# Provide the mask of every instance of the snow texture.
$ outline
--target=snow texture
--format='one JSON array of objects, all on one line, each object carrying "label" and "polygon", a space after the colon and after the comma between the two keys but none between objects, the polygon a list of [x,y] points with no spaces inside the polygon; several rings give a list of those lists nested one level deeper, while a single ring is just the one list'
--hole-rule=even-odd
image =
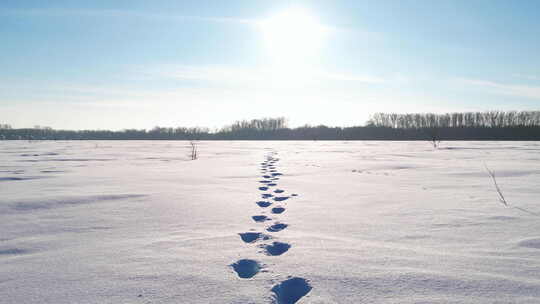
[{"label": "snow texture", "polygon": [[[189,142],[149,141],[1,141],[0,146],[0,303],[236,303],[540,303],[540,142],[443,142],[438,150],[426,142],[316,142],[227,141],[198,142],[199,159],[189,160]],[[502,204],[484,165],[494,172],[508,205]]]}]

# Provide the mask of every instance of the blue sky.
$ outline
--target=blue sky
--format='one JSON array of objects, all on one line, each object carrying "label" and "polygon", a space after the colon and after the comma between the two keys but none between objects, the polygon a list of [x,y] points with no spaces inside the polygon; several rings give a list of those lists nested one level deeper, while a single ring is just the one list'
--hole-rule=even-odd
[{"label": "blue sky", "polygon": [[499,1],[495,0],[443,1],[278,1],[250,0],[204,1],[22,1],[2,0],[0,5],[0,121],[17,127],[50,126],[55,128],[94,129],[150,128],[154,126],[199,126],[218,127],[236,120],[273,116],[286,116],[292,126],[315,124],[346,126],[363,124],[372,112],[435,112],[491,110],[536,110],[540,104],[540,1]]}]

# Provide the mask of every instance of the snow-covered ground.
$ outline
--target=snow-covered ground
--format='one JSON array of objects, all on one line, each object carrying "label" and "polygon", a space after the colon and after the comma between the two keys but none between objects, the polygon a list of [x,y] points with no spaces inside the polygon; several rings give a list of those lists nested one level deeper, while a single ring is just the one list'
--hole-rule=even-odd
[{"label": "snow-covered ground", "polygon": [[[271,142],[265,141],[199,142],[199,160],[189,161],[189,144],[185,142],[151,141],[131,141],[0,142],[0,303],[292,303],[299,297],[298,303],[540,303],[540,142],[443,142],[440,149],[434,150],[428,142]],[[484,165],[493,170],[508,206],[502,204]]]}]

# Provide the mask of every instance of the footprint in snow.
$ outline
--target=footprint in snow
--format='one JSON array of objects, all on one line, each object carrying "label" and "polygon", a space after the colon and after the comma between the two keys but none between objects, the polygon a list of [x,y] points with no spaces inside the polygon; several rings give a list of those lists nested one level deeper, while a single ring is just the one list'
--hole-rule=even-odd
[{"label": "footprint in snow", "polygon": [[289,199],[289,197],[287,196],[280,196],[282,197],[277,196],[279,197],[274,197],[273,200],[276,201],[283,201]]},{"label": "footprint in snow", "polygon": [[261,195],[263,199],[269,198],[274,196],[273,195],[268,193],[264,193]]},{"label": "footprint in snow", "polygon": [[256,202],[259,207],[265,208],[271,205],[273,203],[271,203],[267,201],[260,201]]},{"label": "footprint in snow", "polygon": [[265,215],[254,215],[256,216],[252,216],[252,219],[256,222],[262,222],[271,220],[270,218]]},{"label": "footprint in snow", "polygon": [[273,298],[273,304],[293,304],[297,302],[311,291],[312,287],[306,279],[298,277],[292,277],[274,286],[271,290],[274,293]]},{"label": "footprint in snow", "polygon": [[252,243],[260,239],[265,240],[271,239],[270,238],[270,236],[262,233],[256,232],[247,232],[245,233],[239,233],[239,235],[244,242],[247,243]]},{"label": "footprint in snow", "polygon": [[289,250],[291,246],[290,244],[281,242],[273,242],[272,244],[264,245],[259,246],[264,249],[265,253],[266,254],[272,256],[277,256],[281,255]]},{"label": "footprint in snow", "polygon": [[230,265],[240,278],[246,279],[251,278],[261,271],[263,267],[259,262],[254,260],[248,259],[242,259]]},{"label": "footprint in snow", "polygon": [[275,223],[267,228],[266,230],[270,232],[277,232],[281,231],[286,228],[288,227],[288,225],[283,223]]},{"label": "footprint in snow", "polygon": [[280,214],[284,212],[285,210],[285,208],[280,206],[272,208],[271,212],[274,214]]}]

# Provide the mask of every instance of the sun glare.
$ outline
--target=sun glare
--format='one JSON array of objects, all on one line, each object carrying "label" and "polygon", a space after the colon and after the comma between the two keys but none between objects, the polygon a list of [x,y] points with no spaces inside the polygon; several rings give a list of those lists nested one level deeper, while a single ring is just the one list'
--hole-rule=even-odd
[{"label": "sun glare", "polygon": [[316,17],[301,9],[290,9],[263,20],[260,23],[265,45],[270,55],[277,63],[281,63],[289,65],[299,64],[310,60],[318,55],[324,39],[327,33],[327,29],[318,21]]}]

